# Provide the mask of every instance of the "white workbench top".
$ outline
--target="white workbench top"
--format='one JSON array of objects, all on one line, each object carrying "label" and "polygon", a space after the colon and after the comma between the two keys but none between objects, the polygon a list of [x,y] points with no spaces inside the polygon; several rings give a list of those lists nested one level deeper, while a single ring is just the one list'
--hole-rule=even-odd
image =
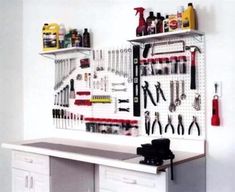
[{"label": "white workbench top", "polygon": [[[137,171],[155,174],[159,171],[169,167],[169,161],[164,161],[164,164],[160,166],[154,166],[139,164],[139,161],[144,158],[139,156],[137,157],[123,160],[91,155],[83,154],[81,153],[69,152],[65,150],[51,149],[30,146],[25,144],[35,143],[42,142],[57,144],[86,148],[91,149],[95,149],[116,152],[136,154],[136,148],[127,146],[115,145],[100,143],[88,142],[68,139],[54,138],[44,138],[46,139],[27,140],[16,142],[3,143],[1,147],[13,150],[28,152],[51,156],[61,158],[86,162],[101,165],[111,166],[113,167],[120,168]],[[175,155],[174,164],[177,164],[200,158],[206,155],[202,153],[196,153],[177,151],[172,151]]]}]

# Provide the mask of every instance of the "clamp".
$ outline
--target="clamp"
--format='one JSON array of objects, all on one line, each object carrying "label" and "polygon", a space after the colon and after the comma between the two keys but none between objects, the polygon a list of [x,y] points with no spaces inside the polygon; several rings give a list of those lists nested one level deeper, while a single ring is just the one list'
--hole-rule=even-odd
[{"label": "clamp", "polygon": [[142,87],[144,94],[144,107],[146,110],[147,106],[147,95],[148,95],[153,105],[156,106],[156,104],[153,98],[152,94],[149,89],[149,83],[146,81],[144,81],[145,83],[144,87],[143,85]]},{"label": "clamp", "polygon": [[166,99],[163,92],[161,88],[161,86],[160,82],[157,82],[157,85],[155,85],[156,90],[157,102],[158,104],[159,102],[159,98],[161,94],[161,96],[165,102],[166,100]]},{"label": "clamp", "polygon": [[145,111],[145,131],[148,136],[150,133],[150,112],[149,111]]},{"label": "clamp", "polygon": [[169,126],[170,126],[172,130],[172,134],[174,134],[175,130],[174,131],[174,127],[172,123],[172,119],[170,115],[168,115],[168,123],[165,127],[165,133],[166,133]]},{"label": "clamp", "polygon": [[154,130],[156,122],[157,122],[159,127],[159,132],[161,136],[162,134],[162,126],[159,119],[159,112],[155,112],[155,119],[152,125],[152,135],[154,132]]},{"label": "clamp", "polygon": [[197,120],[196,116],[193,116],[193,120],[189,127],[188,131],[188,135],[192,134],[191,133],[191,130],[194,124],[195,124],[196,127],[198,132],[198,136],[200,136],[200,128],[197,122]]},{"label": "clamp", "polygon": [[[182,134],[183,136],[184,134],[184,127],[182,121],[182,115],[179,114],[178,117],[178,121],[177,132],[179,136],[180,134],[181,132]],[[181,131],[180,130],[181,128]]]}]

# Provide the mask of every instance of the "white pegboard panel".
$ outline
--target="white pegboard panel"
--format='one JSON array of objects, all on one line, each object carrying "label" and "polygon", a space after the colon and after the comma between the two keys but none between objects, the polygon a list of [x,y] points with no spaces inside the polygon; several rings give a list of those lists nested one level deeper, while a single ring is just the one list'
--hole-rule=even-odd
[{"label": "white pegboard panel", "polygon": [[[196,90],[190,90],[190,73],[191,55],[189,51],[185,51],[184,53],[173,53],[161,55],[156,55],[152,56],[150,51],[148,58],[160,58],[165,57],[169,58],[172,56],[180,56],[185,55],[187,59],[187,73],[185,74],[154,75],[150,76],[141,76],[141,84],[144,85],[144,81],[149,81],[150,89],[154,97],[156,97],[156,92],[155,85],[159,82],[161,83],[161,87],[167,100],[166,102],[160,99],[160,102],[155,107],[148,98],[148,108],[144,110],[144,104],[142,98],[141,109],[141,133],[145,135],[145,119],[144,115],[145,111],[149,111],[151,119],[151,126],[153,122],[155,117],[155,112],[160,112],[160,121],[162,125],[163,133],[164,134],[160,135],[157,123],[155,126],[155,133],[149,136],[156,137],[164,137],[186,139],[197,139],[201,140],[205,139],[206,131],[206,116],[205,109],[206,103],[205,76],[205,60],[204,56],[205,52],[204,47],[204,37],[199,38],[192,36],[186,37],[180,37],[168,39],[163,39],[157,43],[169,41],[184,41],[186,46],[190,46],[193,45],[199,47],[202,53],[196,53]],[[181,105],[177,107],[175,112],[169,112],[170,96],[170,80],[174,81],[174,88],[177,80],[180,82],[180,94],[181,92],[181,81],[184,80],[185,84],[185,89],[186,99],[181,101]],[[178,117],[179,114],[181,114],[183,118],[184,131],[184,135],[177,135]],[[188,129],[193,119],[193,116],[196,116],[200,129],[200,136],[197,135],[196,125],[194,125],[191,131],[191,135],[188,135]],[[196,94],[200,94],[201,100],[201,108],[198,112],[192,107],[194,100]],[[169,126],[167,133],[165,133],[165,127],[168,122],[168,115],[172,115],[172,123],[175,129],[175,134],[171,134],[171,129]],[[168,45],[165,50],[161,49],[162,53],[163,52],[173,51],[168,49]],[[182,47],[177,48],[174,44],[174,50],[181,49]],[[141,96],[143,99],[143,91],[141,88]],[[156,42],[150,41],[146,43],[154,43]],[[174,91],[174,97],[176,94]]]}]

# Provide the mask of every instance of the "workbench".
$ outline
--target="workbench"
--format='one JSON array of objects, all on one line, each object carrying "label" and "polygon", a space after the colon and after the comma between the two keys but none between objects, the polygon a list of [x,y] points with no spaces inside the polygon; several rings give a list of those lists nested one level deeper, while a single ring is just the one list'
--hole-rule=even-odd
[{"label": "workbench", "polygon": [[143,157],[137,156],[135,147],[80,141],[67,139],[49,138],[43,139],[31,140],[16,142],[3,143],[2,148],[12,149],[12,178],[13,192],[24,191],[47,192],[109,192],[131,191],[160,192],[205,192],[205,154],[192,152],[174,151],[175,156],[174,163],[174,180],[170,180],[170,161],[164,161],[164,164],[160,166],[154,166],[139,164],[139,162]]}]

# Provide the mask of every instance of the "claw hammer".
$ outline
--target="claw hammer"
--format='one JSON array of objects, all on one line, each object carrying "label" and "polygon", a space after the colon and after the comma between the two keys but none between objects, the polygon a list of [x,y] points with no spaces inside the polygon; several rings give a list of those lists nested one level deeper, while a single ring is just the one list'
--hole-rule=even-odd
[{"label": "claw hammer", "polygon": [[191,54],[191,76],[190,85],[190,89],[196,89],[196,52],[199,51],[197,52],[201,53],[201,49],[200,51],[199,47],[193,45],[191,46],[186,46],[186,50],[189,50]]}]

